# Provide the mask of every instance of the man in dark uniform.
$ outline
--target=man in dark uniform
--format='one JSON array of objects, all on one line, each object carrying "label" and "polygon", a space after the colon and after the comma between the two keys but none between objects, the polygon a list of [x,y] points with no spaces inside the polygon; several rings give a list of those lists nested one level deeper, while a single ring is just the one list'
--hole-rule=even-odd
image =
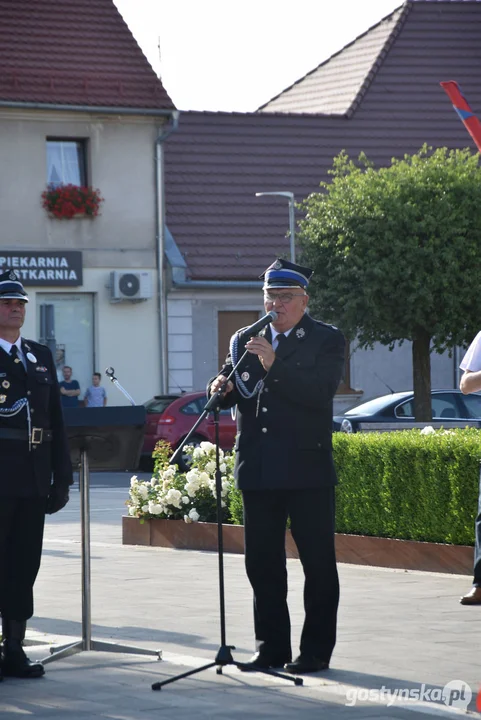
[{"label": "man in dark uniform", "polygon": [[[313,271],[278,258],[264,273],[264,302],[266,313],[274,309],[278,318],[251,340],[239,330],[231,339],[230,352],[220,374],[210,385],[211,394],[219,389],[245,350],[250,353],[225,389],[222,405],[228,407],[237,404],[238,428],[235,473],[238,486],[242,491],[244,511],[246,571],[254,592],[254,623],[257,651],[244,669],[262,669],[282,667],[293,673],[317,672],[328,668],[335,642],[339,587],[334,544],[334,497],[336,478],[332,457],[332,430],[333,398],[340,380],[344,363],[345,339],[337,328],[312,319],[306,311],[308,299],[306,288]],[[287,603],[287,576],[285,552],[285,530],[288,516],[305,575],[304,597],[305,619],[300,642],[300,655],[292,662],[289,613]]]},{"label": "man in dark uniform", "polygon": [[40,566],[45,514],[57,512],[67,503],[72,482],[72,470],[64,425],[57,378],[52,356],[47,347],[21,337],[20,330],[24,322],[28,296],[14,271],[0,274],[0,564],[0,608],[3,642],[0,667],[4,675],[24,678],[39,677],[44,674],[43,664],[29,661],[22,647],[26,629],[26,622],[33,614],[33,587]]}]

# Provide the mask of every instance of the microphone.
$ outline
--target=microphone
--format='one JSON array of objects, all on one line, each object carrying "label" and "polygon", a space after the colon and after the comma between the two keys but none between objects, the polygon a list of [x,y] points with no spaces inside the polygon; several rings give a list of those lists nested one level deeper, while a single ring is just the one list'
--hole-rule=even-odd
[{"label": "microphone", "polygon": [[114,374],[115,372],[114,368],[112,367],[108,367],[107,369],[106,367],[105,373],[110,380],[112,381],[116,379]]},{"label": "microphone", "polygon": [[252,337],[256,335],[265,327],[270,323],[275,321],[279,315],[275,311],[271,311],[261,318],[255,323],[248,327],[242,330],[240,334],[244,337]]}]

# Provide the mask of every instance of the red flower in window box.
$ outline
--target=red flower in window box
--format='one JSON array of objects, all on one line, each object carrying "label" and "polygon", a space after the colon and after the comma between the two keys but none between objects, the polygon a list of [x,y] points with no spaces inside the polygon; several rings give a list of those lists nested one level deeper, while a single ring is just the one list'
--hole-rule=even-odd
[{"label": "red flower in window box", "polygon": [[49,186],[42,194],[42,207],[55,217],[69,219],[75,216],[81,215],[91,217],[96,217],[99,212],[100,205],[103,201],[100,191],[91,187],[68,184],[69,185]]}]

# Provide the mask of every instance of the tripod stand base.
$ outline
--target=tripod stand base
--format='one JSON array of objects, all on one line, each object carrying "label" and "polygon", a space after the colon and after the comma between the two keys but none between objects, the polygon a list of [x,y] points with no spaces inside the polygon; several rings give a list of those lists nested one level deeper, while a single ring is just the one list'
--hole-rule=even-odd
[{"label": "tripod stand base", "polygon": [[[216,674],[222,674],[223,667],[232,665],[241,670],[245,668],[246,663],[237,662],[233,659],[231,651],[235,647],[223,645],[219,649],[215,661],[209,663],[205,665],[178,675],[163,681],[152,684],[152,690],[161,690],[163,686],[169,684],[211,668],[217,666]],[[303,685],[303,679],[299,677],[283,673],[268,669],[250,669],[250,672],[258,672],[287,680],[292,682],[297,686]]]},{"label": "tripod stand base", "polygon": [[50,649],[51,654],[41,661],[43,664],[47,664],[55,660],[64,658],[85,651],[92,651],[109,652],[129,654],[145,655],[155,657],[160,661],[162,657],[162,650],[151,650],[134,646],[124,645],[100,641],[91,641],[88,643],[82,640],[72,644]]}]

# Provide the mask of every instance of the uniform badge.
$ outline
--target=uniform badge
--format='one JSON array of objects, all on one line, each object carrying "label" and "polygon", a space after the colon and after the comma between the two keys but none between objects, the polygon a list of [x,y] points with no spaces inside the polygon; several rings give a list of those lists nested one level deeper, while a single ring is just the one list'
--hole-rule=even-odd
[{"label": "uniform badge", "polygon": [[305,330],[302,328],[298,328],[296,331],[296,336],[298,339],[302,339],[305,335]]},{"label": "uniform badge", "polygon": [[18,279],[18,278],[15,272],[13,271],[12,270],[9,274],[9,279],[12,281],[17,281]]},{"label": "uniform badge", "polygon": [[278,270],[282,268],[282,263],[278,260],[277,260],[274,265],[274,269]]},{"label": "uniform badge", "polygon": [[29,352],[27,352],[26,356],[29,361],[33,363],[36,363],[37,361],[37,359],[33,353]]},{"label": "uniform badge", "polygon": [[38,372],[47,372],[47,368],[44,366],[38,366],[34,369]]},{"label": "uniform badge", "polygon": [[0,397],[0,404],[6,403],[5,402],[7,398],[7,396],[3,394],[1,394]]},{"label": "uniform badge", "polygon": [[241,379],[244,381],[248,381],[250,378],[250,374],[247,372],[243,372],[241,376]]},{"label": "uniform badge", "polygon": [[10,386],[10,382],[8,380],[4,380],[3,382],[2,380],[2,386],[4,389],[8,389]]}]

